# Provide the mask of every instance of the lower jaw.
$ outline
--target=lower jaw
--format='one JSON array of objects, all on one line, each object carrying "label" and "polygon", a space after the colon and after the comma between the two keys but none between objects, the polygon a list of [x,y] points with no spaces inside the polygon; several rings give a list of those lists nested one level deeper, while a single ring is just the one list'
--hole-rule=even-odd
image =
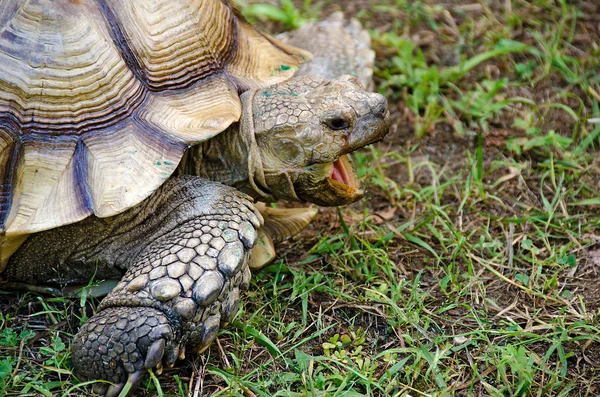
[{"label": "lower jaw", "polygon": [[303,200],[322,206],[337,206],[350,204],[355,202],[363,197],[364,193],[361,189],[352,187],[331,179],[330,177],[312,185],[306,189],[298,189],[298,194]]},{"label": "lower jaw", "polygon": [[364,194],[357,179],[354,167],[348,157],[335,160],[344,162],[344,177],[340,177],[340,173],[336,174],[338,180],[334,179],[334,171],[333,167],[338,166],[334,162],[314,164],[296,173],[290,173],[269,169],[264,170],[265,181],[275,200],[279,199],[308,202],[321,206],[337,206],[350,204],[362,198]]},{"label": "lower jaw", "polygon": [[336,206],[347,205],[356,202],[364,196],[362,193],[352,192],[345,192],[345,194],[341,194],[338,192],[333,194],[329,194],[325,193],[318,198],[319,202],[312,201],[321,206]]}]

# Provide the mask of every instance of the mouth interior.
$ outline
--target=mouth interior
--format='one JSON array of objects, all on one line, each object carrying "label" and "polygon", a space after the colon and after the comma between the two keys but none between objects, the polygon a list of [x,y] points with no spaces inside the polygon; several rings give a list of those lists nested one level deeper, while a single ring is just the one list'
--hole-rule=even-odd
[{"label": "mouth interior", "polygon": [[351,188],[358,189],[359,185],[355,171],[350,159],[348,155],[344,155],[332,163],[332,169],[330,178],[334,181],[338,182]]}]

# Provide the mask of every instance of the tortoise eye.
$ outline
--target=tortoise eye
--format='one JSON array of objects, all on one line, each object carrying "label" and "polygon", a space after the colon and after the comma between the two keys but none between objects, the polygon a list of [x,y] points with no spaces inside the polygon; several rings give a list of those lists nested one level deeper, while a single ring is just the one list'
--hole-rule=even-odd
[{"label": "tortoise eye", "polygon": [[331,129],[336,130],[340,130],[345,129],[349,127],[349,124],[345,119],[341,118],[331,118],[333,119],[329,119],[325,122]]}]

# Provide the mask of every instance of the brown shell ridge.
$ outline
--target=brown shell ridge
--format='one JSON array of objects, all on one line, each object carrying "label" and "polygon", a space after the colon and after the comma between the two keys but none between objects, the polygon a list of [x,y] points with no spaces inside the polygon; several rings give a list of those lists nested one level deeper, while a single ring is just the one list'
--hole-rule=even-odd
[{"label": "brown shell ridge", "polygon": [[[80,135],[108,128],[117,124],[123,120],[133,116],[138,108],[145,102],[148,91],[142,88],[135,90],[132,96],[121,95],[125,100],[119,102],[116,106],[112,107],[98,106],[97,109],[107,108],[101,113],[96,113],[98,117],[86,119],[86,112],[95,110],[95,108],[89,108],[78,111],[65,112],[65,116],[77,116],[73,121],[61,123],[61,119],[47,120],[41,120],[34,117],[24,117],[19,121],[20,125],[20,129],[24,135],[28,134],[56,136],[61,136],[67,134]],[[22,119],[29,119],[27,122]],[[59,112],[55,112],[57,116]]]},{"label": "brown shell ridge", "polygon": [[87,153],[83,139],[79,139],[76,145],[75,153],[73,159],[75,162],[75,168],[74,170],[75,174],[76,188],[84,208],[88,210],[90,214],[94,212],[94,208],[92,199],[90,183],[88,183],[89,175]]},{"label": "brown shell ridge", "polygon": [[12,198],[12,184],[14,179],[19,152],[21,148],[20,140],[15,136],[7,131],[11,131],[2,127],[3,122],[0,121],[0,229],[2,232],[5,228],[5,222],[9,212]]},{"label": "brown shell ridge", "polygon": [[12,19],[17,12],[19,8],[19,4],[14,1],[2,1],[0,4],[0,27],[4,25],[7,21]]},{"label": "brown shell ridge", "polygon": [[119,21],[109,5],[107,4],[106,0],[96,0],[99,8],[109,28],[109,32],[114,42],[118,43],[117,47],[119,50],[123,59],[138,81],[142,83],[145,88],[149,89],[148,77],[142,68],[134,54],[127,39],[126,39]]},{"label": "brown shell ridge", "polygon": [[242,14],[240,10],[235,3],[231,3],[225,0],[221,0],[228,8],[230,12],[230,22],[232,26],[230,48],[232,49],[228,53],[228,57],[225,57],[225,64],[229,63],[235,54],[237,50],[239,41],[238,42],[239,34],[239,23],[242,22],[246,23],[247,22],[245,18]]},{"label": "brown shell ridge", "polygon": [[112,28],[115,40],[124,43],[125,58],[139,66],[144,73],[146,86],[153,91],[184,88],[223,69],[236,45],[235,34],[235,15],[221,2],[194,0],[132,0],[125,2],[114,0],[102,0],[104,16]]},{"label": "brown shell ridge", "polygon": [[0,28],[0,61],[3,65],[0,75],[0,113],[7,113],[16,118],[22,132],[50,132],[57,131],[61,134],[79,134],[94,128],[101,128],[104,123],[110,124],[128,116],[129,112],[136,107],[143,98],[143,87],[121,58],[112,40],[107,40],[108,30],[103,21],[99,21],[99,10],[88,4],[85,8],[62,1],[42,2],[17,2],[18,8],[8,16],[3,14],[4,23]]}]

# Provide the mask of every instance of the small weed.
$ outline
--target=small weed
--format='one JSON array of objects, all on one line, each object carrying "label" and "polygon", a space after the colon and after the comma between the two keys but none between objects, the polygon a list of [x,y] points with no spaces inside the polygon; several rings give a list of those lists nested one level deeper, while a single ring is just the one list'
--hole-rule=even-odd
[{"label": "small weed", "polygon": [[548,154],[554,149],[562,150],[563,151],[569,148],[573,141],[571,138],[560,135],[553,130],[548,131],[546,134],[542,134],[541,128],[528,128],[526,131],[526,136],[522,138],[514,138],[507,141],[507,148],[519,155],[527,151],[534,150],[540,150],[544,151],[544,154]]},{"label": "small weed", "polygon": [[[484,81],[473,91],[465,96],[455,84],[477,66],[493,58],[512,53],[537,52],[533,47],[510,40],[500,40],[494,48],[467,59],[461,59],[458,65],[444,68],[428,65],[421,49],[415,47],[411,41],[392,33],[375,36],[376,42],[397,49],[397,55],[393,56],[388,67],[379,73],[384,82],[381,87],[391,93],[392,97],[402,97],[406,104],[415,116],[415,132],[418,137],[422,137],[440,121],[446,121],[454,125],[458,133],[464,132],[461,125],[452,121],[463,114],[470,118],[467,122],[475,120],[486,128],[488,118],[501,113],[511,102],[531,102],[522,98],[496,99],[500,91],[506,88],[508,82],[505,78],[495,82]],[[459,100],[445,100],[445,94],[449,88],[458,92]],[[456,116],[451,120],[441,117],[445,112]]]},{"label": "small weed", "polygon": [[303,25],[310,18],[306,16],[309,14],[311,0],[304,0],[302,8],[297,8],[292,0],[279,0],[279,5],[267,4],[262,3],[254,4],[249,4],[242,0],[235,0],[241,6],[243,15],[250,20],[258,19],[263,21],[268,20],[278,22],[288,29],[296,29]]},{"label": "small weed", "polygon": [[[508,88],[508,79],[501,79],[496,81],[485,80],[475,86],[475,89],[465,93],[461,91],[457,86],[449,85],[456,93],[457,100],[448,100],[451,111],[454,118],[462,120],[471,131],[480,131],[485,134],[489,131],[489,123],[491,119],[502,114],[511,104],[518,103],[524,103],[535,106],[533,102],[524,98],[504,98],[501,93]],[[464,127],[463,123],[454,123],[453,125],[457,133],[465,133],[461,127]]]}]

